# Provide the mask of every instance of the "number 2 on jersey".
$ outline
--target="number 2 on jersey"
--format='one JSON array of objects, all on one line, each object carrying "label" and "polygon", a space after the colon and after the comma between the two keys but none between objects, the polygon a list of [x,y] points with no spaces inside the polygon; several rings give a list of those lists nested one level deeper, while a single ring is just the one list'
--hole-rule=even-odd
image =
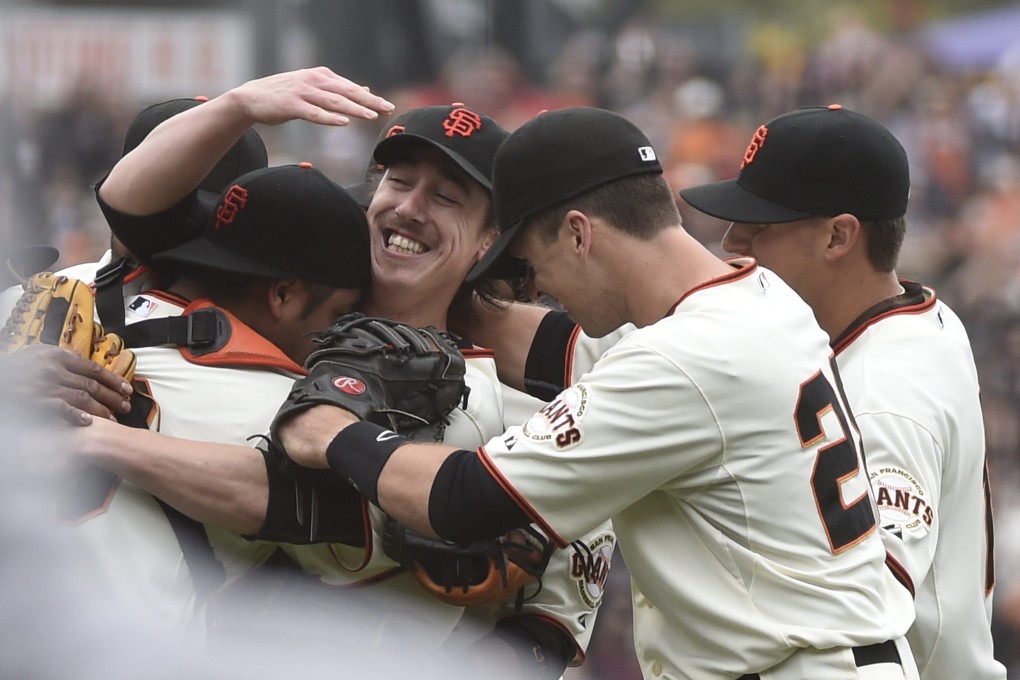
[{"label": "number 2 on jersey", "polygon": [[[846,414],[832,385],[823,373],[819,372],[802,385],[794,416],[801,443],[804,448],[816,448],[816,454],[811,482],[820,519],[827,535],[832,553],[838,554],[855,545],[876,529],[876,520],[867,491],[849,503],[844,501],[842,485],[847,481],[864,474]],[[827,433],[822,426],[823,416],[830,411],[835,415],[841,429],[840,433]]]}]

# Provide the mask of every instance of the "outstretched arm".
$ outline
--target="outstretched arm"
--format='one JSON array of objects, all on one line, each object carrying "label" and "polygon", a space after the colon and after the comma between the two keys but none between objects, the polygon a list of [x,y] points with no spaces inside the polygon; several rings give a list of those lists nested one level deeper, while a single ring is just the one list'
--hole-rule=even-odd
[{"label": "outstretched arm", "polygon": [[114,422],[97,420],[88,427],[76,429],[73,435],[74,454],[80,461],[95,464],[129,480],[201,523],[213,524],[245,534],[255,534],[264,523],[268,498],[268,482],[264,458],[259,450],[245,446],[184,440],[141,429],[124,426]]},{"label": "outstretched arm", "polygon": [[425,534],[463,543],[498,537],[515,528],[527,526],[531,520],[482,465],[475,454],[442,444],[428,444],[405,440],[379,426],[362,421],[344,408],[328,405],[316,405],[294,414],[276,428],[275,441],[291,460],[304,467],[315,469],[329,469],[403,524]]},{"label": "outstretched arm", "polygon": [[352,117],[371,120],[394,109],[393,105],[362,86],[338,75],[325,66],[277,74],[245,83],[201,105],[172,117],[153,130],[140,145],[122,158],[99,189],[99,196],[111,207],[129,215],[151,215],[170,208],[196,188],[231,146],[255,123],[274,125],[293,120],[306,120],[317,124],[333,126],[347,125]]}]

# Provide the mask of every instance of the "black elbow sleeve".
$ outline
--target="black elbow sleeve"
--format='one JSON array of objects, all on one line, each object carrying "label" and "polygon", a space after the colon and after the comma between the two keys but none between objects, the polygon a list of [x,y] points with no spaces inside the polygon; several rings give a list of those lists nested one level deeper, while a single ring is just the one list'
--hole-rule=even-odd
[{"label": "black elbow sleeve", "polygon": [[442,465],[436,476],[429,498],[429,518],[431,526],[441,538],[461,543],[468,543],[498,537],[515,528],[527,526],[531,521],[523,511],[496,481],[482,464],[475,453],[461,450],[451,454]]}]

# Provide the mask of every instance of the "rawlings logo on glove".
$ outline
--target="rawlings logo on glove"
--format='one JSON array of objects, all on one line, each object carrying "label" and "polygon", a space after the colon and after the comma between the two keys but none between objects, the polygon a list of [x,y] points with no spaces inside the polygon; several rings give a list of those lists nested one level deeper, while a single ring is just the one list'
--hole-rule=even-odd
[{"label": "rawlings logo on glove", "polygon": [[418,329],[400,322],[353,313],[341,317],[315,339],[318,348],[304,361],[309,376],[297,380],[271,426],[271,439],[278,444],[277,425],[292,415],[317,404],[329,404],[346,409],[362,419],[388,428],[406,437],[441,441],[449,414],[466,399],[469,391],[464,381],[465,361],[454,341],[446,334],[432,327]]}]

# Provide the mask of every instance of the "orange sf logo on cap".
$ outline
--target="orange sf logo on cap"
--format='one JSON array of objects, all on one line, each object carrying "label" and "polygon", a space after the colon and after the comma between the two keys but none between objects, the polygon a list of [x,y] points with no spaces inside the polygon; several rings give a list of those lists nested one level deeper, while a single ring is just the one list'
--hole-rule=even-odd
[{"label": "orange sf logo on cap", "polygon": [[470,137],[473,133],[481,128],[482,122],[481,117],[476,113],[468,109],[464,108],[462,104],[453,106],[460,108],[454,108],[443,123],[443,127],[446,132],[446,137],[453,137],[455,133],[465,137]]},{"label": "orange sf logo on cap", "polygon": [[238,213],[246,204],[248,196],[248,192],[245,188],[235,184],[230,189],[224,197],[216,212],[214,226],[217,230],[224,226],[232,224]]},{"label": "orange sf logo on cap", "polygon": [[741,170],[752,162],[762,147],[767,137],[768,130],[765,125],[761,125],[754,134],[744,154],[740,167]]}]

